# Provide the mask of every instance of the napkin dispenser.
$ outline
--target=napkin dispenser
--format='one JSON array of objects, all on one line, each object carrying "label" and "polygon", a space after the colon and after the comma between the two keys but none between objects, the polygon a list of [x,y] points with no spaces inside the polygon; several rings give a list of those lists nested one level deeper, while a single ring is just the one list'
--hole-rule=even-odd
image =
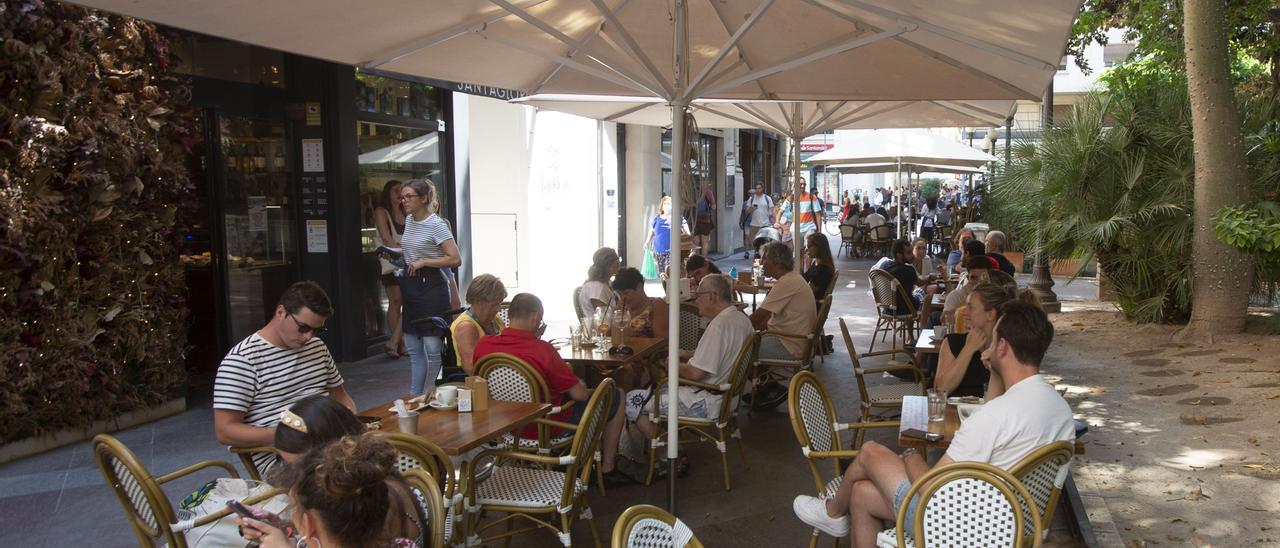
[{"label": "napkin dispenser", "polygon": [[465,388],[470,389],[472,396],[472,403],[471,407],[473,412],[487,411],[489,400],[489,392],[486,378],[475,376],[468,376],[465,381]]}]

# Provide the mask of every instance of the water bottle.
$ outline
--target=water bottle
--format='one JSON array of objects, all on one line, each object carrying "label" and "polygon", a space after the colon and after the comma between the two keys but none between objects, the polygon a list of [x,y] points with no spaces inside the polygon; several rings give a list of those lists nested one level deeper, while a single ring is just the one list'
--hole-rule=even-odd
[{"label": "water bottle", "polygon": [[731,267],[729,274],[730,278],[736,283],[738,278],[738,272],[736,268],[737,267]]}]

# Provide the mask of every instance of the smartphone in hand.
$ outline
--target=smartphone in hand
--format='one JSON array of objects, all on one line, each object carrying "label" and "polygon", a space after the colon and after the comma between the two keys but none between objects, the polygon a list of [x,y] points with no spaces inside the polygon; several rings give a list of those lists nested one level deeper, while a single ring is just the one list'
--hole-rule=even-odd
[{"label": "smartphone in hand", "polygon": [[235,500],[228,500],[226,503],[231,510],[240,516],[251,519],[258,519],[254,514],[252,510],[239,501]]}]

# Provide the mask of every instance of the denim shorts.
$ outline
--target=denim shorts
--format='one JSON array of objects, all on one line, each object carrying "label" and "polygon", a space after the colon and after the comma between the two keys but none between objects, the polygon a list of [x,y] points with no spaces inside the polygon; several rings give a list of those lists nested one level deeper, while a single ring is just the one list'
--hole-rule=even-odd
[{"label": "denim shorts", "polygon": [[[909,536],[914,529],[914,517],[920,496],[917,492],[908,503],[908,507],[903,520],[904,534]],[[893,507],[895,512],[901,507],[912,484],[909,480],[902,480],[898,485],[895,492],[893,503]]]}]

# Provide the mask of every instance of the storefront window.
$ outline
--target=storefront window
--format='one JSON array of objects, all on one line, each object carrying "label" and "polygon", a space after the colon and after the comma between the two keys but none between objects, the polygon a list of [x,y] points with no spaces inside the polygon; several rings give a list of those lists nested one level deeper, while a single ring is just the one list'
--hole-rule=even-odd
[{"label": "storefront window", "polygon": [[[398,303],[398,289],[394,284],[393,273],[384,273],[385,267],[375,253],[376,246],[398,247],[405,216],[397,199],[396,184],[413,179],[428,179],[436,186],[440,215],[448,219],[448,191],[442,159],[441,140],[447,138],[438,121],[441,115],[441,94],[436,88],[423,84],[399,80],[358,72],[356,91],[357,122],[356,126],[361,204],[361,242],[367,275],[363,281],[365,336],[371,339],[393,334],[387,312],[393,300]],[[393,235],[379,235],[376,219],[382,215],[384,210],[392,221]]]}]

